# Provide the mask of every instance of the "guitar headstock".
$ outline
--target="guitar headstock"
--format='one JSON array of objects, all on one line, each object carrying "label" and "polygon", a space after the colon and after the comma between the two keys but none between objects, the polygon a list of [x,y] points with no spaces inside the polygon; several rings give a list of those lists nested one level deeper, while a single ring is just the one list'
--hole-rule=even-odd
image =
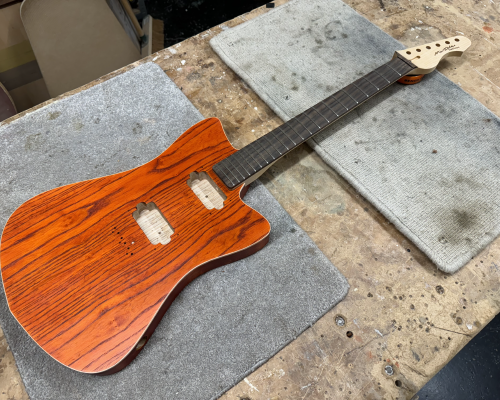
[{"label": "guitar headstock", "polygon": [[471,45],[471,41],[466,36],[457,36],[453,37],[402,50],[396,51],[394,57],[398,55],[412,62],[417,68],[409,73],[412,75],[428,74],[434,70],[442,59],[451,56],[461,56],[464,51]]}]

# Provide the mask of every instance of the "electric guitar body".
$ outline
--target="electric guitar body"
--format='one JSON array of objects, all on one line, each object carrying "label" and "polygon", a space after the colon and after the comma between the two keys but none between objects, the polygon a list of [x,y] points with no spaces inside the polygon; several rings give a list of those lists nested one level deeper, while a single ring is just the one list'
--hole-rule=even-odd
[{"label": "electric guitar body", "polygon": [[10,310],[29,335],[53,358],[72,369],[87,373],[109,374],[122,369],[137,355],[178,293],[193,279],[209,270],[253,254],[267,244],[270,226],[267,220],[240,199],[241,190],[229,190],[212,170],[213,165],[236,152],[227,139],[219,120],[212,118],[201,121],[187,131],[157,158],[137,168],[117,174],[60,187],[40,194],[20,206],[9,219],[2,236],[0,257],[3,282]]},{"label": "electric guitar body", "polygon": [[267,244],[270,227],[267,219],[241,201],[242,191],[276,161],[366,101],[397,81],[414,83],[420,80],[406,77],[431,73],[442,58],[463,53],[472,43],[462,35],[395,52],[390,61],[352,83],[239,150],[234,149],[227,139],[218,118],[207,119],[190,128],[161,155],[143,166],[118,174],[64,186],[41,194],[24,203],[8,220],[1,239],[0,260],[4,287],[10,310],[30,336],[53,358],[72,369],[86,373],[107,374],[121,370],[138,354],[175,297],[190,281],[209,270],[253,254]]}]

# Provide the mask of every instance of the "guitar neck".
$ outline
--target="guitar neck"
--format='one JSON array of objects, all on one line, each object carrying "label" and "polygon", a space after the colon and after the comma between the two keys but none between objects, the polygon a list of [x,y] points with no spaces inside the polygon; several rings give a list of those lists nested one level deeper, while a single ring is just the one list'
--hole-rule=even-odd
[{"label": "guitar neck", "polygon": [[250,181],[273,163],[312,137],[326,128],[361,104],[415,69],[415,65],[411,62],[402,58],[396,57],[390,61],[352,83],[288,121],[282,125],[251,143],[215,165],[213,170],[229,189],[234,189],[243,182]]}]

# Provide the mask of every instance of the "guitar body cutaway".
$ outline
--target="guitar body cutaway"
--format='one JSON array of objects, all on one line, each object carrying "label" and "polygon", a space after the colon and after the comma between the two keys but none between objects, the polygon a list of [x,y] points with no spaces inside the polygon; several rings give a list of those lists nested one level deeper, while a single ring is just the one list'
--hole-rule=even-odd
[{"label": "guitar body cutaway", "polygon": [[[176,296],[190,281],[211,269],[238,260],[256,252],[267,244],[270,226],[265,218],[242,201],[240,195],[243,185],[236,190],[229,190],[212,170],[213,165],[236,152],[227,139],[219,120],[212,118],[202,121],[188,130],[157,158],[137,168],[113,175],[60,187],[34,197],[17,209],[9,219],[2,236],[0,257],[2,277],[9,307],[12,313],[29,335],[53,358],[72,369],[85,373],[109,374],[121,370],[138,354]],[[209,178],[212,188],[196,180],[198,195],[187,183],[193,176]],[[213,198],[219,208],[208,208],[210,194]],[[200,199],[206,188],[210,189],[205,204]]]}]

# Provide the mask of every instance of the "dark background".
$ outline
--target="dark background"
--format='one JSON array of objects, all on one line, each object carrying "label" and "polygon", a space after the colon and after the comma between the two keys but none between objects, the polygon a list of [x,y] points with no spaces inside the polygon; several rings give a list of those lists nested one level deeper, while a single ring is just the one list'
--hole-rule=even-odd
[{"label": "dark background", "polygon": [[170,46],[217,25],[250,11],[269,2],[262,0],[198,0],[194,1],[190,0],[146,0],[144,2],[148,12],[153,18],[163,20],[164,25],[165,48]]}]

